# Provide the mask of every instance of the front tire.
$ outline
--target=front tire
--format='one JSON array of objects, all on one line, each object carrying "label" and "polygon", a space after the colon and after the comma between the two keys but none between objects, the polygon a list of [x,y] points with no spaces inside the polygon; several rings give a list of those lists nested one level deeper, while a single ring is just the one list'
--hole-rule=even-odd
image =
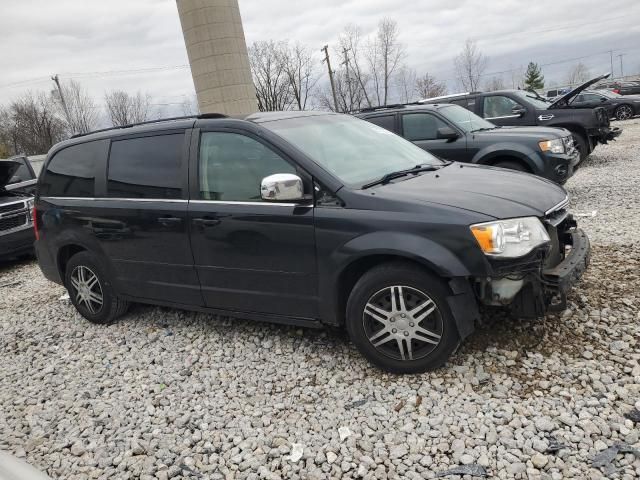
[{"label": "front tire", "polygon": [[92,323],[101,324],[111,323],[126,312],[129,304],[115,295],[105,269],[96,255],[84,251],[73,255],[68,261],[65,272],[65,286],[69,294],[71,301],[76,309],[81,315]]},{"label": "front tire", "polygon": [[358,349],[370,362],[384,370],[394,373],[419,373],[440,367],[445,364],[461,341],[452,315],[446,301],[449,291],[445,282],[415,265],[403,262],[392,262],[375,267],[364,274],[355,285],[347,302],[346,323],[349,336]]},{"label": "front tire", "polygon": [[500,161],[492,165],[501,168],[524,172],[528,173],[529,171],[527,167],[521,163],[516,161],[504,160],[506,161]]}]

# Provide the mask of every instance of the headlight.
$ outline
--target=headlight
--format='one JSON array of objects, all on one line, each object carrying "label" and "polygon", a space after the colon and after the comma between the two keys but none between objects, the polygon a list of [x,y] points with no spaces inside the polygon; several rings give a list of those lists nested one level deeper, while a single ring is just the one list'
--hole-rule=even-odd
[{"label": "headlight", "polygon": [[562,139],[555,139],[553,140],[548,140],[539,142],[540,149],[544,152],[550,151],[552,153],[565,153],[565,147],[564,143]]},{"label": "headlight", "polygon": [[525,217],[477,224],[470,226],[471,231],[483,252],[487,255],[505,258],[515,258],[525,255],[537,247],[551,240],[544,227],[537,217]]}]

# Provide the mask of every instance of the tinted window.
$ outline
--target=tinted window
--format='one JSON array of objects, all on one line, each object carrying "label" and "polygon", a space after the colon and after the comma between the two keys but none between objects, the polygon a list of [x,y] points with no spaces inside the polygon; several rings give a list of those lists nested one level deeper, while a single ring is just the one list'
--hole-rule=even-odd
[{"label": "tinted window", "polygon": [[95,141],[68,147],[58,152],[49,162],[39,188],[41,196],[50,196],[89,197],[94,197],[95,165],[101,160],[101,156],[105,155],[105,147],[109,141]]},{"label": "tinted window", "polygon": [[447,124],[432,114],[424,113],[417,113],[415,114],[406,114],[402,116],[403,136],[407,139],[412,141],[427,140],[435,140],[437,137],[437,132],[438,128],[447,127]]},{"label": "tinted window", "polygon": [[370,122],[381,127],[393,132],[395,131],[395,125],[394,123],[395,115],[385,115],[383,116],[379,116],[368,118],[366,119]]},{"label": "tinted window", "polygon": [[180,198],[182,177],[181,170],[181,162],[184,134],[180,133],[136,138],[116,141],[112,141],[109,159],[107,188],[109,197],[128,198]]},{"label": "tinted window", "polygon": [[518,107],[519,103],[508,97],[499,95],[494,95],[485,97],[484,98],[484,118],[493,118],[513,115],[512,111],[514,107]]},{"label": "tinted window", "polygon": [[261,143],[249,137],[240,134],[221,132],[206,132],[202,134],[200,149],[200,169],[199,173],[201,198],[209,200],[234,201],[261,201],[261,182],[263,178],[276,173],[296,173],[295,168],[276,153]]},{"label": "tinted window", "polygon": [[44,159],[40,159],[36,160],[30,160],[30,163],[33,170],[36,176],[37,177],[40,173],[41,172],[44,161]]},{"label": "tinted window", "polygon": [[461,98],[459,99],[455,99],[448,102],[454,104],[467,108],[468,102],[466,98]]},{"label": "tinted window", "polygon": [[15,161],[20,162],[20,166],[14,174],[14,176],[18,176],[21,180],[19,181],[25,181],[33,179],[33,177],[24,159],[20,159]]}]

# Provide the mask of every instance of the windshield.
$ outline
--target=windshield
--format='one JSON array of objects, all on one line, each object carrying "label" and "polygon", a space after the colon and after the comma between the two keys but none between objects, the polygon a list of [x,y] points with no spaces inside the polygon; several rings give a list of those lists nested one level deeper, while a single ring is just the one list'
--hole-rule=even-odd
[{"label": "windshield", "polygon": [[514,93],[518,96],[524,99],[531,104],[537,109],[548,109],[549,105],[546,101],[540,98],[534,93],[523,90],[516,90]]},{"label": "windshield", "polygon": [[347,185],[360,187],[389,173],[412,168],[418,165],[444,165],[442,161],[406,140],[385,129],[363,120],[346,115],[327,114],[293,118],[262,123],[263,126],[271,130],[292,144],[321,166],[337,177]]},{"label": "windshield", "polygon": [[449,105],[440,108],[438,111],[448,120],[467,133],[482,129],[492,129],[497,128],[496,125],[480,117],[463,107],[456,105]]}]

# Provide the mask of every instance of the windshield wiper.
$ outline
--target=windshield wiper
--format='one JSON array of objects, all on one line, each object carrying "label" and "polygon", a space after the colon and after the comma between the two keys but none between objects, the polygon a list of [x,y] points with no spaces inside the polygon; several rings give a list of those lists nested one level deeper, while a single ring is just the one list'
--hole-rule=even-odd
[{"label": "windshield wiper", "polygon": [[486,131],[496,129],[497,127],[493,126],[495,127],[484,127],[473,130],[472,129],[470,133],[472,133],[482,131]]},{"label": "windshield wiper", "polygon": [[416,174],[421,172],[439,170],[443,165],[417,165],[415,167],[408,169],[391,172],[385,175],[378,179],[363,185],[361,188],[366,189],[379,184],[385,184],[396,178],[399,178],[407,175]]}]

